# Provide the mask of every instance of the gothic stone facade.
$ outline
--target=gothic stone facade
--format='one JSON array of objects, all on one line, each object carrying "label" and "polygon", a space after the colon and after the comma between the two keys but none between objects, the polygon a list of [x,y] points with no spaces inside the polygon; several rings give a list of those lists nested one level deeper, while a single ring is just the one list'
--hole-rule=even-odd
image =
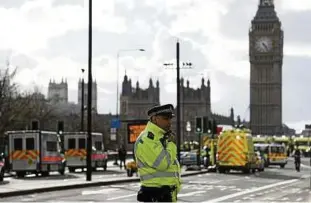
[{"label": "gothic stone facade", "polygon": [[64,82],[63,78],[62,81],[59,83],[55,82],[55,80],[51,81],[51,80],[49,81],[48,90],[48,100],[50,100],[53,104],[62,103],[68,103],[68,86],[66,78]]},{"label": "gothic stone facade", "polygon": [[[93,112],[97,112],[97,83],[95,80],[92,84],[92,108]],[[78,88],[78,105],[81,106],[82,100],[82,80],[79,79]],[[87,107],[88,95],[88,83],[84,81],[84,106]],[[85,115],[87,112],[88,111],[85,111]]]},{"label": "gothic stone facade", "polygon": [[252,22],[251,28],[249,31],[249,44],[250,66],[251,71],[250,80],[250,127],[253,133],[253,134],[276,135],[282,134],[282,72],[283,50],[283,32],[281,28],[281,23],[276,13],[273,0],[260,0],[257,12]]},{"label": "gothic stone facade", "polygon": [[[231,115],[228,117],[211,113],[211,90],[210,81],[205,81],[202,77],[202,83],[200,88],[196,89],[190,87],[190,82],[186,81],[186,86],[184,86],[184,81],[182,78],[180,87],[181,89],[181,141],[192,140],[198,140],[198,138],[194,132],[195,116],[209,116],[210,119],[216,119],[218,123],[229,125],[231,125],[233,121],[233,108],[231,111]],[[122,120],[132,120],[141,119],[143,120],[147,118],[147,110],[151,107],[160,104],[160,92],[159,81],[156,81],[155,87],[152,80],[150,79],[148,89],[141,89],[139,86],[139,82],[136,83],[136,88],[132,86],[131,80],[125,74],[122,86],[122,91],[120,99],[120,115]],[[127,145],[128,150],[131,150],[133,146],[128,144],[126,128],[125,122],[119,132],[119,143]],[[190,136],[186,130],[186,125],[187,121],[191,121],[192,129]],[[172,128],[176,131],[176,120],[173,120],[173,124]]]},{"label": "gothic stone facade", "polygon": [[[140,88],[138,80],[136,83],[136,87],[133,89],[132,84],[131,78],[130,80],[126,74],[122,84],[122,90],[120,98],[120,112],[121,120],[136,120],[140,119],[145,120],[147,119],[147,113],[148,109],[152,107],[160,104],[160,92],[159,81],[156,81],[155,87],[151,78],[149,81],[149,88],[145,89]],[[118,133],[118,137],[119,141],[117,140],[118,143],[128,145],[127,128],[127,124],[123,122],[122,127]],[[128,146],[128,150],[132,148],[132,146]]]}]

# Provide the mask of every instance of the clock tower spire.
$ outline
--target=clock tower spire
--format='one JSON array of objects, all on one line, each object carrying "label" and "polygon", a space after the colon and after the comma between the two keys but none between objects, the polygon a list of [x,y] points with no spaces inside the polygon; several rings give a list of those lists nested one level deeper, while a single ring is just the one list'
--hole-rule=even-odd
[{"label": "clock tower spire", "polygon": [[252,25],[249,31],[249,43],[250,76],[250,125],[252,133],[264,135],[278,135],[282,134],[282,74],[283,52],[283,31],[281,27],[281,23],[276,13],[273,0],[260,0],[256,14],[251,23]]}]

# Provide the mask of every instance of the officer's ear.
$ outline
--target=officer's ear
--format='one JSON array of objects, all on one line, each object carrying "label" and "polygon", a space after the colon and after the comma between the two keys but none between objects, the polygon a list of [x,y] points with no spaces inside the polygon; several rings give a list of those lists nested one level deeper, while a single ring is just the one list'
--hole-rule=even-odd
[{"label": "officer's ear", "polygon": [[156,120],[156,116],[152,116],[150,119],[152,123],[157,124]]}]

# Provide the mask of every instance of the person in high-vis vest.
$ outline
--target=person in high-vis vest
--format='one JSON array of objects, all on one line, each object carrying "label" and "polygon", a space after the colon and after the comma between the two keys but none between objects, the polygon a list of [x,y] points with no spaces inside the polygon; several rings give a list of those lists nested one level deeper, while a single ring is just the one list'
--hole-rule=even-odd
[{"label": "person in high-vis vest", "polygon": [[181,169],[177,157],[177,148],[174,142],[174,136],[170,129],[171,127],[171,120],[174,116],[174,107],[170,104],[160,106],[155,106],[148,111],[149,121],[146,127],[137,139],[134,148],[134,154],[140,178],[141,186],[137,196],[137,201],[142,202],[177,202],[177,195],[181,189]]}]

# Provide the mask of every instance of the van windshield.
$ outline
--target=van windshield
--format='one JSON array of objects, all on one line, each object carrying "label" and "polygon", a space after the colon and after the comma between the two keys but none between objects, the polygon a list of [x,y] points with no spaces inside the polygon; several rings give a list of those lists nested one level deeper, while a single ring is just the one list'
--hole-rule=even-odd
[{"label": "van windshield", "polygon": [[268,153],[268,147],[266,146],[255,146],[255,151],[258,151],[262,153]]},{"label": "van windshield", "polygon": [[284,147],[276,146],[271,146],[271,153],[284,153],[285,151]]}]

